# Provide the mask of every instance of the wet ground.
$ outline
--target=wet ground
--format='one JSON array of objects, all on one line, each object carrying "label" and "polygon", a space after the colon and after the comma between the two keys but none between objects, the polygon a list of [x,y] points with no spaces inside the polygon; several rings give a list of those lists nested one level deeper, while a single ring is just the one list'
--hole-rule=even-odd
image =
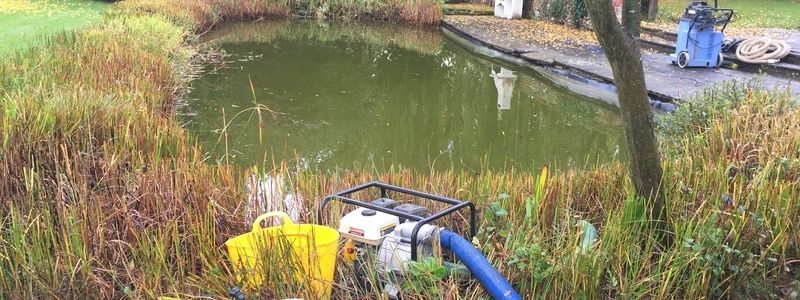
[{"label": "wet ground", "polygon": [[[575,74],[602,82],[613,83],[613,78],[610,66],[602,49],[593,38],[584,37],[577,31],[564,30],[563,32],[543,27],[540,22],[529,20],[512,20],[489,16],[446,16],[443,21],[444,28],[475,43],[510,55],[519,57],[537,65],[563,70],[565,74]],[[781,89],[790,89],[793,95],[800,94],[795,78],[800,78],[800,68],[792,63],[782,63],[786,67],[781,70],[772,67],[760,66],[750,66],[740,63],[738,69],[724,68],[680,68],[674,65],[669,57],[669,50],[648,49],[643,43],[642,59],[645,70],[647,87],[651,98],[663,101],[670,101],[694,95],[705,88],[727,81],[748,81],[759,77],[767,87]],[[800,33],[792,31],[781,31],[781,36],[792,45],[800,47]],[[669,35],[659,42],[669,47]],[[732,56],[726,56],[726,60],[732,60]]]}]

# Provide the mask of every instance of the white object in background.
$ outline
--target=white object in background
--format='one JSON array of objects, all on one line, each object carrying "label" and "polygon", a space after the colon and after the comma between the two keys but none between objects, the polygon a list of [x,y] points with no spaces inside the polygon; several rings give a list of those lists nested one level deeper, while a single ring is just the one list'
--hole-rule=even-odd
[{"label": "white object in background", "polygon": [[522,10],[523,0],[495,0],[495,16],[497,17],[509,19],[522,19]]}]

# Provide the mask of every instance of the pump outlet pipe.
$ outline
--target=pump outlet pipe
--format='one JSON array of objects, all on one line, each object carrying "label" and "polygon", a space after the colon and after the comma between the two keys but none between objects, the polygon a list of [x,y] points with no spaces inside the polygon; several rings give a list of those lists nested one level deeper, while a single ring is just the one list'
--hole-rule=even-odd
[{"label": "pump outlet pipe", "polygon": [[453,252],[455,256],[461,260],[462,264],[466,266],[472,274],[484,287],[492,296],[495,299],[521,300],[521,297],[507,281],[486,259],[486,258],[461,236],[449,230],[443,229],[440,232],[440,243],[443,248],[448,249]]}]

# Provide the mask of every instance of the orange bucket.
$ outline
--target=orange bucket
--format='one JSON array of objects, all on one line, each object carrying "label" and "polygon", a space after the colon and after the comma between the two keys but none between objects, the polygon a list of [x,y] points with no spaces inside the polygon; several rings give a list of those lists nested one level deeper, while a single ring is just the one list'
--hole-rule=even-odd
[{"label": "orange bucket", "polygon": [[[264,283],[264,268],[275,268],[279,270],[295,270],[294,275],[298,280],[310,282],[309,287],[312,291],[306,291],[305,295],[306,299],[330,299],[337,256],[339,234],[337,230],[326,226],[309,224],[294,224],[289,216],[283,212],[269,212],[258,217],[255,221],[251,232],[229,239],[225,244],[237,275],[237,280],[243,283],[244,289],[254,289]],[[282,218],[284,225],[262,228],[260,224],[264,219],[277,216]]]}]

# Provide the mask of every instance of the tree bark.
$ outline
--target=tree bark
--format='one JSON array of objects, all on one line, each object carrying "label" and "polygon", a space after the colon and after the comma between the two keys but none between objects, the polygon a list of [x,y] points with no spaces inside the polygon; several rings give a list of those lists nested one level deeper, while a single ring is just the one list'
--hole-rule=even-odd
[{"label": "tree bark", "polygon": [[648,9],[647,20],[648,22],[652,22],[656,20],[658,12],[658,0],[650,0]]},{"label": "tree bark", "polygon": [[[622,9],[622,16],[621,21],[622,29],[626,31],[632,35],[637,38],[640,36],[640,25],[641,5],[640,1],[623,0]],[[587,2],[597,1],[595,0],[591,0]],[[587,9],[588,11],[588,4]]]},{"label": "tree bark", "polygon": [[[611,0],[587,0],[586,5],[595,34],[611,66],[619,102],[629,154],[629,165],[633,184],[639,196],[646,200],[651,212],[650,216],[661,236],[659,240],[666,246],[671,246],[672,238],[667,229],[667,218],[664,198],[660,188],[663,171],[661,166],[658,145],[653,128],[653,115],[649,104],[640,49],[633,31],[639,29],[639,0],[623,0],[623,26],[618,23]],[[631,7],[637,7],[632,14]]]}]

